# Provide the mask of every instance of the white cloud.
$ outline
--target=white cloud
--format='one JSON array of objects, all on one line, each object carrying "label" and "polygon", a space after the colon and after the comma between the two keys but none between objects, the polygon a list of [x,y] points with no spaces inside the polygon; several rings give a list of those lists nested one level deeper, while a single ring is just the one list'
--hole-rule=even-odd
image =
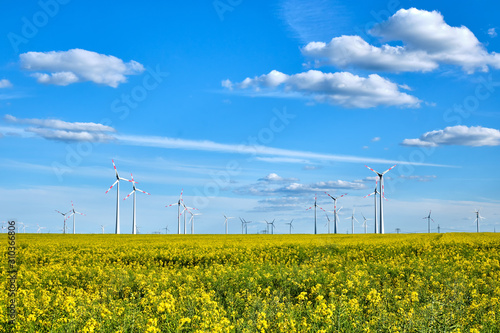
[{"label": "white cloud", "polygon": [[437,178],[437,176],[435,175],[426,175],[422,176],[418,175],[412,175],[408,176],[404,175],[400,175],[399,178],[411,180],[415,180],[421,182],[428,182],[432,180]]},{"label": "white cloud", "polygon": [[253,78],[247,78],[239,83],[233,83],[228,80],[223,81],[222,86],[231,89],[237,88],[243,90],[251,88],[259,94],[264,95],[270,91],[279,91],[285,96],[297,95],[304,97],[309,97],[319,102],[327,102],[349,108],[368,108],[380,106],[418,107],[421,101],[415,97],[399,91],[398,85],[373,73],[365,78],[347,72],[325,73],[315,70],[289,75],[274,70],[269,73]]},{"label": "white cloud", "polygon": [[262,178],[259,179],[259,181],[270,182],[289,182],[298,181],[298,179],[296,178],[284,178],[275,173],[271,173],[266,176]]},{"label": "white cloud", "polygon": [[371,139],[372,142],[376,142],[380,141],[381,138],[379,137],[375,137]]},{"label": "white cloud", "polygon": [[56,119],[38,119],[34,118],[30,119],[20,119],[8,114],[4,116],[5,120],[12,123],[25,124],[34,125],[54,129],[63,130],[80,131],[103,132],[115,132],[115,128],[101,124],[89,122],[88,123],[76,122],[68,122]]},{"label": "white cloud", "polygon": [[143,65],[133,60],[127,63],[116,57],[85,50],[81,49],[73,49],[66,51],[32,52],[20,54],[21,68],[36,72],[31,76],[36,77],[39,83],[60,85],[64,86],[72,83],[90,81],[100,84],[116,87],[121,83],[126,82],[126,75],[135,75],[144,71]]},{"label": "white cloud", "polygon": [[442,130],[437,130],[425,133],[420,138],[412,139],[405,139],[401,144],[405,146],[434,147],[444,145],[479,146],[496,146],[500,145],[500,130],[478,126],[466,127],[468,126],[457,125],[459,126],[447,127]]},{"label": "white cloud", "polygon": [[24,129],[25,132],[36,134],[38,136],[49,140],[62,141],[77,141],[100,142],[105,142],[114,140],[114,137],[106,133],[115,132],[115,128],[101,124],[89,122],[89,123],[76,122],[72,123],[56,119],[20,119],[10,115],[5,115],[4,119],[8,122],[20,124],[34,125],[38,127],[29,127]]},{"label": "white cloud", "polygon": [[488,30],[488,35],[492,38],[498,37],[496,36],[498,35],[495,28],[491,28],[489,29]]},{"label": "white cloud", "polygon": [[407,9],[401,9],[386,21],[375,25],[369,32],[387,42],[391,41],[402,42],[403,46],[393,46],[385,44],[380,47],[371,45],[358,36],[344,36],[333,38],[329,43],[311,42],[302,49],[303,54],[316,59],[319,65],[327,63],[343,68],[350,66],[371,70],[380,70],[396,72],[417,71],[425,72],[434,70],[442,64],[461,66],[464,71],[471,73],[477,70],[487,71],[489,67],[500,68],[500,55],[494,52],[489,53],[470,30],[466,26],[456,27],[449,26],[444,20],[443,15],[436,11],[431,12],[414,8]]},{"label": "white cloud", "polygon": [[8,88],[12,87],[12,83],[8,80],[7,79],[3,79],[1,80],[0,81],[0,89],[3,88]]}]

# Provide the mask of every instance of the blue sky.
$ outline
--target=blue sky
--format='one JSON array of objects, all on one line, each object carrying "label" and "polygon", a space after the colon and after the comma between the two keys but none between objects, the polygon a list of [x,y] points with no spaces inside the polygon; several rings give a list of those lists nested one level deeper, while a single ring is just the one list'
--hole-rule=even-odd
[{"label": "blue sky", "polygon": [[[385,231],[424,232],[428,228],[423,218],[432,209],[434,221],[445,231],[475,231],[473,210],[481,208],[483,231],[491,231],[500,226],[499,174],[500,118],[500,26],[497,2],[465,2],[359,1],[355,3],[328,0],[263,2],[227,1],[156,3],[44,0],[20,6],[5,2],[1,11],[0,96],[0,130],[3,219],[14,218],[30,226],[27,231],[35,232],[38,224],[51,232],[60,232],[63,220],[54,210],[69,211],[72,203],[87,216],[77,216],[77,232],[114,231],[116,192],[104,193],[115,180],[111,158],[115,161],[121,177],[129,178],[132,172],[139,188],[152,194],[137,196],[137,221],[141,232],[156,232],[168,225],[170,232],[176,232],[176,208],[164,206],[175,202],[183,188],[185,203],[198,209],[196,233],[224,233],[224,214],[251,220],[248,231],[254,233],[265,229],[264,220],[276,219],[277,234],[289,231],[285,223],[294,218],[294,232],[312,233],[314,216],[307,210],[318,193],[318,204],[331,214],[332,202],[324,193],[349,194],[338,201],[342,209],[340,232],[350,231],[350,212],[373,219],[373,200],[362,198],[373,191],[376,176],[364,164],[381,172],[398,163],[386,177]],[[132,229],[132,200],[121,201],[121,231],[126,234]],[[242,231],[238,218],[230,220],[230,233]],[[120,195],[122,199],[133,189],[130,183],[122,183]],[[320,213],[318,231],[327,232],[325,215]],[[355,232],[362,232],[362,225],[356,225]]]}]

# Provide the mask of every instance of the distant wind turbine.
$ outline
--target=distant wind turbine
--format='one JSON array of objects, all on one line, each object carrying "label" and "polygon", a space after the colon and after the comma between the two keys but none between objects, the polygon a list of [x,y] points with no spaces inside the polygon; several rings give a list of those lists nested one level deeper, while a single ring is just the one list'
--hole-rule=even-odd
[{"label": "distant wind turbine", "polygon": [[41,230],[47,228],[45,227],[40,227],[37,223],[37,226],[38,228],[36,233],[41,233]]},{"label": "distant wind turbine", "polygon": [[72,205],[72,210],[70,211],[71,213],[68,217],[68,218],[72,216],[73,216],[73,234],[75,234],[75,218],[76,214],[81,214],[79,215],[85,216],[85,214],[80,212],[77,212],[74,207],[73,201],[71,201]]},{"label": "distant wind turbine", "polygon": [[476,223],[477,227],[477,231],[479,234],[479,223],[481,219],[486,219],[480,215],[480,210],[475,210],[474,213],[476,214],[476,218],[474,222]]},{"label": "distant wind turbine", "polygon": [[432,222],[436,222],[431,218],[431,211],[430,209],[428,216],[424,217],[423,218],[423,219],[427,219],[428,221],[428,233],[432,232],[431,231],[430,224],[431,220]]},{"label": "distant wind turbine", "polygon": [[131,193],[126,196],[123,200],[125,200],[133,194],[133,219],[132,234],[136,234],[137,233],[136,216],[136,191],[138,191],[148,195],[150,195],[150,193],[144,191],[137,188],[136,185],[137,182],[135,182],[133,176],[131,172],[131,180],[129,180],[133,185],[133,189]]},{"label": "distant wind turbine", "polygon": [[119,176],[119,175],[113,159],[112,160],[113,165],[115,173],[116,179],[116,180],[105,193],[107,193],[112,189],[114,185],[117,185],[117,194],[116,215],[116,219],[115,234],[120,234],[120,208],[119,210],[120,205],[119,188],[119,184],[120,180],[128,181],[130,180],[120,177]]},{"label": "distant wind turbine", "polygon": [[355,217],[354,218],[355,209],[353,209],[351,217],[345,218],[347,219],[351,219],[352,233],[353,235],[354,233],[354,222],[355,220],[358,224],[359,223]]},{"label": "distant wind turbine", "polygon": [[228,232],[228,220],[233,218],[235,217],[229,217],[224,214],[223,215],[225,219],[225,233],[227,236]]},{"label": "distant wind turbine", "polygon": [[325,212],[326,212],[323,208],[317,205],[317,196],[315,193],[314,204],[314,205],[306,209],[306,211],[308,210],[312,210],[314,206],[314,234],[317,234],[317,208],[319,208]]},{"label": "distant wind turbine", "polygon": [[177,202],[166,206],[166,207],[170,207],[176,205],[178,206],[178,212],[177,216],[178,222],[178,234],[181,234],[181,226],[180,217],[182,213],[180,211],[180,206],[183,205],[183,201],[182,197],[183,193],[183,189],[181,189],[181,193],[179,198]]},{"label": "distant wind turbine", "polygon": [[395,165],[383,172],[382,173],[378,172],[371,168],[366,165],[364,166],[368,168],[368,169],[372,171],[378,175],[380,183],[379,186],[380,187],[379,192],[381,196],[380,201],[380,207],[379,211],[380,215],[379,222],[379,231],[380,235],[385,233],[384,228],[383,207],[383,199],[385,199],[384,183],[384,179],[383,176],[388,172],[393,169],[396,165]]},{"label": "distant wind turbine", "polygon": [[323,193],[327,194],[334,202],[334,234],[337,234],[338,232],[338,227],[337,204],[337,200],[342,197],[348,194],[346,193],[336,197],[334,197],[328,193],[326,192]]},{"label": "distant wind turbine", "polygon": [[284,224],[290,225],[289,226],[289,234],[293,233],[292,232],[293,226],[292,224],[294,220],[293,219],[289,222]]},{"label": "distant wind turbine", "polygon": [[365,214],[361,213],[364,220],[363,224],[364,228],[364,232],[366,235],[367,231],[367,221],[371,219],[367,219],[364,215]]},{"label": "distant wind turbine", "polygon": [[200,213],[195,214],[188,210],[188,211],[191,215],[191,217],[189,221],[189,222],[191,225],[191,234],[194,234],[194,217],[202,214]]},{"label": "distant wind turbine", "polygon": [[378,179],[377,179],[375,188],[373,192],[363,197],[364,198],[366,198],[372,195],[374,195],[374,208],[375,212],[374,217],[374,233],[376,234],[378,233],[377,216],[377,194],[379,194],[377,187],[378,183]]},{"label": "distant wind turbine", "polygon": [[57,210],[54,210],[57,212],[62,215],[64,220],[63,229],[63,234],[66,234],[66,221],[68,218],[68,214],[69,214],[73,211],[71,210],[66,213],[63,213]]}]

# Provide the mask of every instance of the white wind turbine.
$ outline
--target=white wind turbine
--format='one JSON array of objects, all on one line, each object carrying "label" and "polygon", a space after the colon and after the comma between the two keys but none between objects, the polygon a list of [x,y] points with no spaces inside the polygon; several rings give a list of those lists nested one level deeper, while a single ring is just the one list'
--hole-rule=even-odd
[{"label": "white wind turbine", "polygon": [[326,212],[323,208],[317,205],[317,196],[315,193],[315,198],[314,205],[306,209],[306,211],[308,210],[312,210],[314,206],[314,234],[317,234],[317,208],[319,208],[325,212]]},{"label": "white wind turbine", "polygon": [[325,213],[325,215],[327,219],[327,223],[324,225],[328,227],[328,234],[332,233],[330,231],[330,226],[331,222],[327,213]]},{"label": "white wind turbine", "polygon": [[385,233],[384,229],[383,208],[383,199],[385,199],[384,184],[384,180],[383,176],[388,172],[393,169],[396,165],[395,165],[383,172],[382,173],[378,172],[371,168],[366,165],[364,166],[368,168],[368,169],[372,171],[378,175],[380,181],[379,188],[380,186],[379,192],[381,196],[380,201],[379,199],[380,204],[380,208],[379,211],[380,215],[379,222],[379,231],[380,235]]},{"label": "white wind turbine", "polygon": [[191,217],[189,221],[189,222],[191,225],[191,234],[194,234],[194,217],[197,216],[202,215],[201,213],[197,213],[195,214],[189,210],[188,211],[191,215]]},{"label": "white wind turbine", "polygon": [[292,218],[291,222],[284,223],[290,226],[289,227],[289,234],[291,234],[293,227],[292,223],[293,223],[294,220]]},{"label": "white wind turbine", "polygon": [[334,202],[334,234],[337,234],[338,232],[338,223],[337,208],[337,200],[342,197],[348,194],[346,192],[345,194],[335,197],[326,192],[323,193],[327,194]]},{"label": "white wind turbine", "polygon": [[40,227],[37,223],[37,226],[38,228],[36,233],[41,233],[41,230],[47,228],[45,227]]},{"label": "white wind turbine", "polygon": [[64,219],[63,230],[63,234],[67,233],[66,232],[66,220],[67,220],[69,216],[67,215],[69,214],[73,211],[71,210],[66,213],[63,213],[57,210],[54,210],[57,212],[62,215]]},{"label": "white wind turbine", "polygon": [[240,218],[240,220],[242,224],[242,234],[248,234],[248,230],[247,225],[250,223],[252,223],[252,221],[247,221],[244,219]]},{"label": "white wind turbine", "polygon": [[115,234],[120,234],[120,205],[119,188],[119,184],[120,180],[128,181],[130,180],[120,177],[119,176],[119,175],[113,159],[112,160],[113,165],[115,173],[116,179],[116,180],[105,193],[107,194],[113,187],[113,186],[117,185],[117,193],[116,214],[116,219]]},{"label": "white wind turbine", "polygon": [[134,181],[134,179],[132,173],[131,174],[131,180],[128,181],[133,184],[133,188],[132,192],[127,195],[123,200],[126,200],[129,196],[133,194],[133,221],[132,234],[136,234],[137,232],[136,219],[136,191],[138,191],[148,195],[150,195],[150,193],[144,191],[137,188],[135,184],[138,183]]},{"label": "white wind turbine", "polygon": [[267,220],[263,220],[266,222],[268,228],[267,230],[268,235],[269,233],[269,226],[271,226],[271,234],[274,234],[274,230],[275,226],[274,224],[275,220],[274,218],[272,222],[268,222]]},{"label": "white wind turbine", "polygon": [[378,179],[377,179],[375,188],[373,192],[363,197],[364,198],[366,198],[372,195],[374,195],[374,208],[375,212],[374,217],[374,233],[376,234],[378,233],[377,228],[378,230],[377,219],[377,194],[379,194],[377,187],[378,183]]},{"label": "white wind turbine", "polygon": [[473,212],[476,214],[476,218],[474,222],[476,223],[477,227],[477,231],[479,234],[479,223],[481,219],[486,219],[480,215],[480,210],[477,209]]},{"label": "white wind turbine", "polygon": [[73,216],[73,234],[75,234],[75,218],[76,214],[81,214],[79,215],[85,216],[85,214],[83,213],[77,212],[74,207],[73,201],[71,201],[72,204],[72,208],[70,212],[71,214],[66,218],[71,218],[69,217]]},{"label": "white wind turbine", "polygon": [[430,224],[431,221],[435,223],[435,222],[431,217],[431,211],[430,209],[428,216],[424,217],[423,218],[423,219],[427,219],[428,221],[428,233],[432,232],[431,231]]},{"label": "white wind turbine", "polygon": [[235,217],[229,217],[224,214],[223,215],[225,219],[225,233],[227,236],[228,232],[228,220],[233,218]]},{"label": "white wind turbine", "polygon": [[101,225],[102,234],[104,234],[104,232],[105,226],[103,225]]},{"label": "white wind turbine", "polygon": [[178,213],[177,217],[178,221],[178,234],[181,234],[181,226],[180,217],[182,214],[180,210],[180,206],[182,205],[184,206],[182,197],[183,193],[183,189],[181,189],[181,193],[179,198],[177,202],[166,206],[167,208],[172,206],[177,205],[178,207]]},{"label": "white wind turbine", "polygon": [[353,209],[351,217],[345,218],[347,219],[351,219],[352,230],[352,234],[354,234],[354,222],[355,220],[358,224],[359,223],[357,219],[354,217],[355,209]]},{"label": "white wind turbine", "polygon": [[365,214],[361,213],[364,220],[363,224],[364,228],[364,232],[366,235],[367,231],[367,221],[371,219],[367,219],[364,215]]}]

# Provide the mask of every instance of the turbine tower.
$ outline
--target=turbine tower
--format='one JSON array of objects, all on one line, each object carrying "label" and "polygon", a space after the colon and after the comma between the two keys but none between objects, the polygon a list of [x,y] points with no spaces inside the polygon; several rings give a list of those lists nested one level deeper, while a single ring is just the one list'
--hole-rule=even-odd
[{"label": "turbine tower", "polygon": [[474,222],[476,223],[477,227],[477,231],[479,234],[479,223],[481,219],[486,219],[480,215],[480,210],[475,210],[474,213],[476,214],[476,218]]},{"label": "turbine tower", "polygon": [[85,216],[85,214],[81,213],[76,211],[74,207],[73,201],[71,201],[72,205],[71,213],[68,217],[68,218],[72,216],[73,216],[73,234],[75,234],[75,218],[76,214],[81,214],[79,215]]},{"label": "turbine tower", "polygon": [[189,222],[191,225],[191,234],[194,234],[194,217],[202,214],[199,213],[195,214],[188,210],[188,211],[191,215],[191,217],[189,221]]},{"label": "turbine tower", "polygon": [[170,207],[176,205],[178,206],[178,213],[177,217],[178,221],[178,234],[181,234],[181,226],[180,217],[182,213],[181,214],[180,209],[181,203],[183,206],[183,201],[182,197],[183,193],[183,189],[181,189],[181,193],[178,201],[177,202],[166,206],[166,207]]},{"label": "turbine tower", "polygon": [[378,172],[371,168],[366,165],[364,166],[368,168],[368,169],[372,171],[378,175],[380,181],[379,188],[380,186],[379,192],[381,197],[380,198],[380,207],[379,211],[380,215],[379,222],[379,231],[380,235],[385,233],[384,229],[383,208],[383,199],[385,199],[384,184],[384,180],[383,176],[388,172],[393,169],[396,165],[395,165],[383,172],[382,173]]},{"label": "turbine tower", "polygon": [[136,234],[137,232],[136,219],[136,191],[138,191],[148,195],[150,195],[150,193],[144,191],[137,188],[136,187],[136,182],[134,180],[132,173],[131,174],[131,180],[128,181],[133,183],[133,191],[124,198],[123,200],[125,200],[133,194],[133,221],[132,234]]},{"label": "turbine tower", "polygon": [[352,230],[352,234],[354,234],[354,222],[355,220],[358,224],[359,222],[357,220],[354,216],[355,209],[353,209],[351,217],[345,218],[347,219],[351,219]]},{"label": "turbine tower", "polygon": [[229,217],[224,214],[223,215],[225,219],[225,233],[227,236],[228,232],[228,220],[233,218],[235,217]]},{"label": "turbine tower", "polygon": [[379,194],[377,187],[378,183],[378,179],[377,179],[375,188],[373,192],[363,197],[364,198],[366,198],[372,195],[374,195],[374,211],[375,209],[374,218],[374,233],[376,234],[378,233],[377,216],[377,194]]},{"label": "turbine tower", "polygon": [[336,209],[337,204],[337,200],[342,197],[348,194],[346,193],[337,197],[333,197],[333,196],[326,192],[323,193],[327,194],[334,202],[334,234],[337,234],[338,232],[337,212],[337,207]]},{"label": "turbine tower", "polygon": [[323,208],[317,205],[317,196],[315,193],[315,198],[314,205],[306,209],[306,211],[308,210],[312,210],[313,206],[314,208],[314,234],[317,234],[317,208],[319,208],[325,212],[326,212]]},{"label": "turbine tower", "polygon": [[112,160],[113,165],[115,173],[116,179],[116,180],[105,193],[107,194],[111,189],[115,185],[117,185],[117,193],[116,214],[116,219],[115,234],[120,234],[120,213],[119,215],[120,209],[119,210],[120,205],[119,188],[119,184],[120,180],[129,181],[126,179],[121,177],[120,178],[118,173],[113,158]]},{"label": "turbine tower", "polygon": [[364,228],[364,232],[366,235],[367,231],[367,221],[370,220],[366,218],[363,213],[361,213],[364,220],[363,224]]},{"label": "turbine tower", "polygon": [[423,218],[423,219],[427,219],[428,221],[428,233],[432,232],[431,231],[430,224],[431,220],[432,222],[436,222],[431,218],[431,211],[430,209],[428,216],[424,217]]},{"label": "turbine tower", "polygon": [[285,223],[285,224],[289,225],[289,234],[291,234],[293,227],[292,223],[293,223],[294,220],[292,218],[291,222]]}]

